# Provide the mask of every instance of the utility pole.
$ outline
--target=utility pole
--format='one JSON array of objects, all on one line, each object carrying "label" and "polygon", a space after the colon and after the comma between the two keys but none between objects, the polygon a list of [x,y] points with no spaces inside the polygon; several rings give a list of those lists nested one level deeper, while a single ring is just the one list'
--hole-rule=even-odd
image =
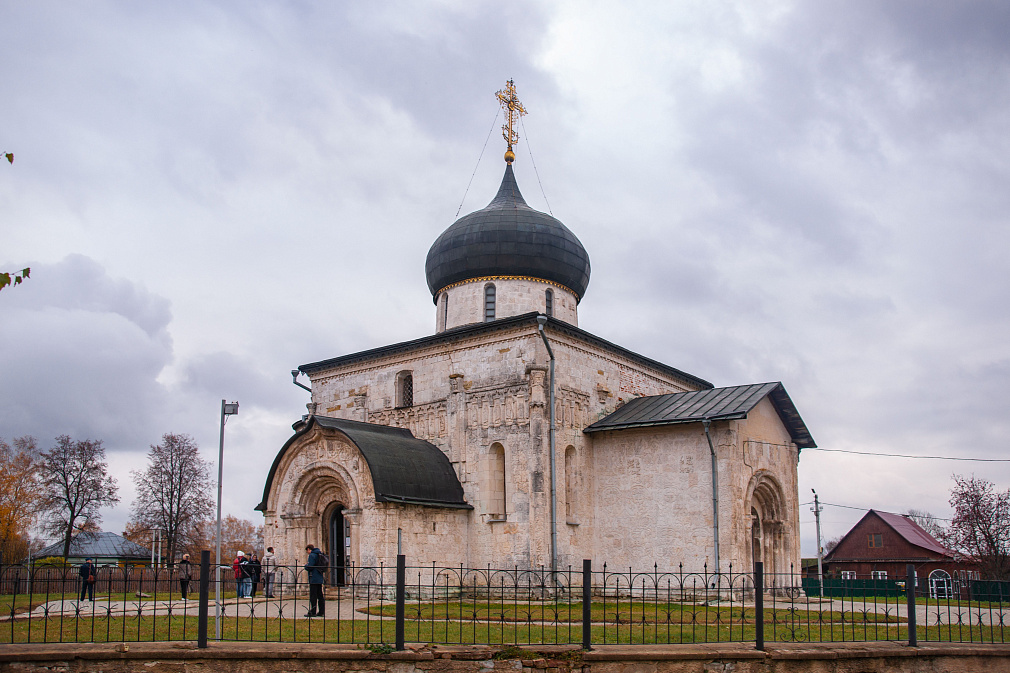
[{"label": "utility pole", "polygon": [[811,510],[815,513],[816,529],[817,557],[818,567],[818,580],[820,592],[820,596],[822,599],[824,595],[823,584],[823,573],[822,566],[823,550],[821,542],[820,513],[822,508],[819,504],[819,500],[815,490],[811,489],[814,495],[814,506]]}]

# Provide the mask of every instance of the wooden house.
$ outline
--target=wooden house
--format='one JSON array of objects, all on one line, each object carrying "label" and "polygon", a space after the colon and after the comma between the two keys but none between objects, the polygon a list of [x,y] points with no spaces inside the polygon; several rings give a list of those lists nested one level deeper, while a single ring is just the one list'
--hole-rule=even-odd
[{"label": "wooden house", "polygon": [[830,580],[851,580],[904,581],[907,577],[907,564],[915,565],[916,585],[919,592],[928,591],[930,596],[939,598],[962,594],[971,580],[980,579],[977,569],[954,551],[943,545],[908,516],[878,511],[870,509],[853,527],[824,559],[824,575]]}]

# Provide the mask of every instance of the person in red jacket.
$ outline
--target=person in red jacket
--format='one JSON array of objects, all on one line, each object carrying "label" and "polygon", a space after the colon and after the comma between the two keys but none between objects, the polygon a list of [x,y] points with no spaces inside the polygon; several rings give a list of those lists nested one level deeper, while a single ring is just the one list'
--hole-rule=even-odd
[{"label": "person in red jacket", "polygon": [[236,583],[236,589],[237,597],[241,598],[245,597],[245,588],[246,590],[244,579],[245,575],[243,566],[246,560],[243,551],[239,550],[233,562],[232,566]]}]

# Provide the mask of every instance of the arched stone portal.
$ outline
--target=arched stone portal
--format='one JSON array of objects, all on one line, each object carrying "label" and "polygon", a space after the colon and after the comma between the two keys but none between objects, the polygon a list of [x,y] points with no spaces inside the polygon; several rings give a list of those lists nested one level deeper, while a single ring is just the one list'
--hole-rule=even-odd
[{"label": "arched stone portal", "polygon": [[423,519],[421,507],[434,507],[448,513],[439,520],[462,525],[466,519],[447,512],[465,513],[473,508],[463,498],[463,490],[450,461],[436,446],[414,437],[409,430],[348,420],[312,416],[295,427],[296,432],[280,451],[271,468],[264,491],[264,501],[256,508],[264,512],[266,545],[273,546],[283,565],[304,565],[306,544],[316,545],[328,554],[333,572],[330,582],[340,585],[349,579],[350,568],[379,564],[395,548],[389,545],[387,533],[400,527],[387,521],[390,509],[404,507],[417,519]]},{"label": "arched stone portal", "polygon": [[765,585],[770,587],[789,583],[783,576],[789,570],[786,566],[788,555],[788,541],[786,535],[785,497],[779,482],[768,473],[761,471],[753,477],[749,486],[747,502],[750,524],[750,544],[752,564],[758,561],[764,562]]}]

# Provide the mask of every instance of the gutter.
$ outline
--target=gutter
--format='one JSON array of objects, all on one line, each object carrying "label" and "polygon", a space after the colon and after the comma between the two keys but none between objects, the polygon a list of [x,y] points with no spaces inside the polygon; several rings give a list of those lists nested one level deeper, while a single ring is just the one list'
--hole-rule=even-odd
[{"label": "gutter", "polygon": [[703,426],[710,450],[712,470],[712,490],[713,512],[714,557],[715,559],[715,574],[718,575],[720,571],[719,536],[719,511],[718,488],[718,473],[717,458],[710,432],[711,419],[707,417],[702,420]]}]

